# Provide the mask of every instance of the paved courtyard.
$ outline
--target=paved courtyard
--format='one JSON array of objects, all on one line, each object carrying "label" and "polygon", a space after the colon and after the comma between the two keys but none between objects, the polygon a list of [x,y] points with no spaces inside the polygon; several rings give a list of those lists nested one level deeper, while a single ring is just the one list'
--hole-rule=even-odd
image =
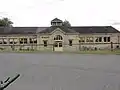
[{"label": "paved courtyard", "polygon": [[29,53],[30,54],[14,53],[0,53],[0,80],[4,80],[8,77],[6,76],[10,76],[12,77],[16,75],[16,73],[20,73],[21,77],[18,79],[8,87],[7,88],[6,90],[120,90],[120,56],[118,55],[96,55],[74,54],[48,53],[37,53],[33,54]]}]

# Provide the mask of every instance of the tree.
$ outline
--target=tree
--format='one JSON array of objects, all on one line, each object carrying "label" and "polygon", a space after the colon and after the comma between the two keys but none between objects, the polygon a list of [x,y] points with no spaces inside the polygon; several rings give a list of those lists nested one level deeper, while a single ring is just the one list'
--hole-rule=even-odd
[{"label": "tree", "polygon": [[11,21],[7,18],[4,18],[0,19],[0,27],[11,27],[13,23],[12,21]]},{"label": "tree", "polygon": [[71,27],[71,23],[70,25],[69,21],[65,20],[63,23],[63,25],[67,27]]}]

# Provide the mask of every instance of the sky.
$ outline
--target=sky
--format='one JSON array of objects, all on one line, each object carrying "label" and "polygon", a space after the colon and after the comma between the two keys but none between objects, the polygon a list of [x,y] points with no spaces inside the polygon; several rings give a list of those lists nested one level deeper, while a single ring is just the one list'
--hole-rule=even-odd
[{"label": "sky", "polygon": [[71,24],[73,26],[102,26],[111,25],[117,28],[120,28],[120,0],[0,0],[0,18],[4,17],[8,17],[10,20],[14,22],[13,26],[17,26],[24,27],[22,26],[28,27],[26,26],[33,27],[50,26],[50,21],[56,17],[64,21],[64,20],[68,20]]}]

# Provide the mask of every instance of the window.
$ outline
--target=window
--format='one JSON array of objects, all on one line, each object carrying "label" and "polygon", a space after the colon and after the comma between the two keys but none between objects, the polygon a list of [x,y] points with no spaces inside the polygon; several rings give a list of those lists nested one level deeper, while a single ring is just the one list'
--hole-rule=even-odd
[{"label": "window", "polygon": [[27,44],[27,38],[24,38],[24,44]]},{"label": "window", "polygon": [[104,37],[104,42],[107,42],[107,37]]},{"label": "window", "polygon": [[97,37],[95,41],[96,42],[102,42],[102,37]]},{"label": "window", "polygon": [[13,38],[10,38],[9,40],[9,44],[13,44],[14,41]]},{"label": "window", "polygon": [[37,44],[37,39],[35,38],[29,38],[30,43],[29,41],[29,43],[32,44],[35,43],[33,44]]},{"label": "window", "polygon": [[104,42],[110,42],[110,37],[104,37]]},{"label": "window", "polygon": [[29,38],[30,44],[34,43],[33,42],[32,38]]},{"label": "window", "polygon": [[33,43],[36,44],[37,44],[37,38],[33,38]]},{"label": "window", "polygon": [[69,40],[69,46],[72,46],[72,40]]},{"label": "window", "polygon": [[3,39],[3,44],[7,44],[7,39]]},{"label": "window", "polygon": [[80,37],[79,44],[81,42],[85,42],[85,37]]},{"label": "window", "polygon": [[36,40],[35,38],[34,43],[37,44],[37,39]]},{"label": "window", "polygon": [[99,42],[102,42],[102,37],[99,37]]},{"label": "window", "polygon": [[9,40],[9,44],[17,44],[18,43],[18,39],[16,38],[10,38]]},{"label": "window", "polygon": [[18,40],[19,39],[15,39],[14,37],[14,44],[17,44]]},{"label": "window", "polygon": [[110,42],[110,37],[108,37],[108,42]]},{"label": "window", "polygon": [[55,41],[54,47],[58,47],[58,43],[56,42]]},{"label": "window", "polygon": [[54,37],[54,40],[63,40],[62,36],[60,35],[56,35],[58,36]]},{"label": "window", "polygon": [[20,38],[19,41],[20,44],[23,44],[24,40],[23,42],[23,38]]},{"label": "window", "polygon": [[27,44],[28,43],[27,38],[20,38],[19,41],[20,44]]},{"label": "window", "polygon": [[45,47],[47,47],[47,40],[43,40],[44,46]]},{"label": "window", "polygon": [[93,37],[87,37],[86,40],[86,42],[93,42]]},{"label": "window", "polygon": [[62,47],[62,43],[59,43],[59,47]]}]

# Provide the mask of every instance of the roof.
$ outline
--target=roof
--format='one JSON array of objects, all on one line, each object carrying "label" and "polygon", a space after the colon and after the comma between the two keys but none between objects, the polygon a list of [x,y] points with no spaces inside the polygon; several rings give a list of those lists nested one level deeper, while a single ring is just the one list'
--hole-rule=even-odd
[{"label": "roof", "polygon": [[50,22],[61,22],[63,21],[57,18],[54,19]]},{"label": "roof", "polygon": [[76,31],[70,28],[69,28],[62,26],[52,26],[48,28],[47,28],[39,33],[50,33],[56,29],[59,28],[65,32],[68,33],[75,33]]},{"label": "roof", "polygon": [[69,28],[62,26],[57,27],[59,26],[54,27],[56,26],[54,26],[49,28],[48,28],[40,32],[43,33],[49,33],[56,29],[56,28],[60,28],[62,30],[67,33],[77,33],[75,32],[81,33],[85,33],[83,34],[88,33],[120,33],[120,31],[119,31],[111,26],[86,26],[82,27],[78,26],[80,27],[74,26]]},{"label": "roof", "polygon": [[111,26],[86,26],[78,27],[80,26],[76,27],[72,27],[70,28],[76,31],[76,32],[83,33],[120,33],[120,31],[119,31],[113,27]]},{"label": "roof", "polygon": [[38,33],[47,28],[49,27],[13,27],[9,28],[5,27],[0,27],[0,34],[34,34]]},{"label": "roof", "polygon": [[62,30],[67,33],[77,33],[75,32],[81,33],[85,33],[83,34],[88,33],[120,33],[120,31],[119,31],[111,26],[83,26],[85,27],[81,26],[83,27],[75,26],[69,28],[62,26],[52,26],[50,27],[9,27],[11,28],[4,27],[0,27],[0,32],[1,36],[3,34],[29,34],[44,33],[49,33],[56,29],[56,28],[60,28]]}]

